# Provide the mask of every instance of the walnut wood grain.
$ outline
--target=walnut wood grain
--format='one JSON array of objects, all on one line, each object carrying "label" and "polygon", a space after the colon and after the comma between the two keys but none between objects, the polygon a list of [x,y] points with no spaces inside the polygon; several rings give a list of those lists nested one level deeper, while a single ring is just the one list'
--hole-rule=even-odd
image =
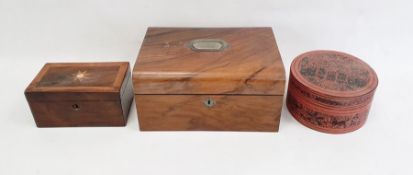
[{"label": "walnut wood grain", "polygon": [[[271,28],[149,28],[144,40],[133,71],[133,81],[135,97],[140,127],[142,131],[273,131],[278,131],[285,81],[284,67]],[[209,98],[213,99],[216,103],[208,107],[204,102]],[[200,41],[209,42],[213,48],[208,48],[208,44],[192,45]]]},{"label": "walnut wood grain", "polygon": [[81,126],[125,126],[130,106],[133,99],[133,95],[129,63],[125,62],[114,62],[112,63],[50,63],[46,64],[36,77],[30,84],[25,91],[25,95],[36,123],[38,127],[58,127]]},{"label": "walnut wood grain", "polygon": [[[63,127],[86,126],[125,126],[127,118],[123,117],[123,112],[119,105],[120,105],[120,101],[87,101],[79,100],[77,101],[70,101],[50,102],[34,101],[30,102],[30,107],[32,111],[36,123],[38,127]],[[73,109],[72,105],[76,105],[75,104],[79,106],[79,111]]]},{"label": "walnut wood grain", "polygon": [[[285,73],[283,65],[272,30],[271,28],[149,28],[144,39],[133,73],[134,94],[229,94],[270,95],[284,95]],[[228,47],[220,51],[215,52],[211,51],[206,52],[194,51],[188,45],[195,39],[219,39],[228,43]]]},{"label": "walnut wood grain", "polygon": [[[26,92],[96,92],[118,92],[121,87],[127,71],[129,71],[129,62],[107,62],[105,63],[46,63],[38,74],[26,89]],[[77,78],[76,76],[81,73],[84,76]]]},{"label": "walnut wood grain", "polygon": [[[136,95],[135,97],[138,113],[140,129],[144,131],[182,131],[191,130],[214,131],[278,131],[280,113],[282,104],[282,96],[236,96],[214,95]],[[205,106],[204,101],[210,98],[216,102],[215,106],[209,107]]]},{"label": "walnut wood grain", "polygon": [[[282,106],[282,96],[264,96],[234,95],[135,95],[135,99],[137,107],[139,123],[142,131],[232,131],[278,131],[280,118],[280,113]],[[215,101],[215,105],[208,107],[203,102],[209,98]]]}]

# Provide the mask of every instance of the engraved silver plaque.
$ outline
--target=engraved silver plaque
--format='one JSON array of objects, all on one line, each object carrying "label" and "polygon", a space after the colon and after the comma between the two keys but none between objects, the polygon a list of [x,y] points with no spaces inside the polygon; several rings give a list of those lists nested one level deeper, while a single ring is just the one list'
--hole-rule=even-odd
[{"label": "engraved silver plaque", "polygon": [[189,46],[193,51],[202,52],[216,52],[221,51],[228,47],[228,45],[224,40],[218,39],[195,39],[197,40],[192,40],[189,45]]}]

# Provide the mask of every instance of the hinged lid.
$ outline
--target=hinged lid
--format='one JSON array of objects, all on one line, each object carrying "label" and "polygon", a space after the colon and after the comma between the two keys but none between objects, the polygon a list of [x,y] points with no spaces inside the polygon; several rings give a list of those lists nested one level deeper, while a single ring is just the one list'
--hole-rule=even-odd
[{"label": "hinged lid", "polygon": [[276,43],[273,33],[271,28],[149,28],[144,39],[138,58],[133,71],[133,76],[134,90],[135,94],[240,94],[263,95],[284,95],[285,73],[283,65]]},{"label": "hinged lid", "polygon": [[[118,99],[123,83],[129,68],[129,62],[110,62],[108,63],[47,63],[26,89],[25,93],[35,100],[73,100],[77,99],[98,100],[105,100]],[[101,93],[111,93],[114,95],[108,95],[102,96]]]}]

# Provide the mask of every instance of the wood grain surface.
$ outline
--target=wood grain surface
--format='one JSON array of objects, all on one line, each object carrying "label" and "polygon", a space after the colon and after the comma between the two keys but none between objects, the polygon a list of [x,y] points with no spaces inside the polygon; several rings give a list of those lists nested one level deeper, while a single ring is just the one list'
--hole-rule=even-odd
[{"label": "wood grain surface", "polygon": [[27,88],[25,94],[36,123],[38,127],[58,127],[81,126],[125,126],[130,106],[133,99],[133,93],[129,65],[126,61],[113,63],[47,63],[40,72]]},{"label": "wood grain surface", "polygon": [[[283,95],[285,83],[285,73],[283,65],[272,30],[271,28],[149,28],[147,32],[139,53],[137,61],[134,68],[133,75],[134,90],[135,94],[218,94]],[[189,45],[192,41],[198,39],[219,39],[228,43],[228,47],[221,51],[211,52],[195,51],[191,49]]]},{"label": "wood grain surface", "polygon": [[[285,81],[285,72],[272,29],[264,27],[265,28],[148,28],[133,71],[133,83],[139,121],[140,129],[146,131],[278,131]],[[211,97],[213,106],[208,107],[205,103]],[[199,41],[208,41],[209,43],[199,43]]]},{"label": "wood grain surface", "polygon": [[[135,95],[135,99],[137,107],[139,123],[141,131],[185,131],[189,130],[212,131],[278,131],[281,108],[282,108],[282,96],[254,96],[214,95]],[[216,103],[211,107],[205,106],[205,100],[211,99]]]}]

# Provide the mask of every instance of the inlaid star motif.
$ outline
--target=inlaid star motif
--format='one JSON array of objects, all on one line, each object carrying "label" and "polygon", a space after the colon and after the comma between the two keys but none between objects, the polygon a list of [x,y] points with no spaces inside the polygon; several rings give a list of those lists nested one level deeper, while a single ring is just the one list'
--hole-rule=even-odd
[{"label": "inlaid star motif", "polygon": [[75,73],[73,79],[76,81],[81,81],[87,78],[88,78],[89,74],[87,71],[83,71],[79,70],[76,74]]}]

